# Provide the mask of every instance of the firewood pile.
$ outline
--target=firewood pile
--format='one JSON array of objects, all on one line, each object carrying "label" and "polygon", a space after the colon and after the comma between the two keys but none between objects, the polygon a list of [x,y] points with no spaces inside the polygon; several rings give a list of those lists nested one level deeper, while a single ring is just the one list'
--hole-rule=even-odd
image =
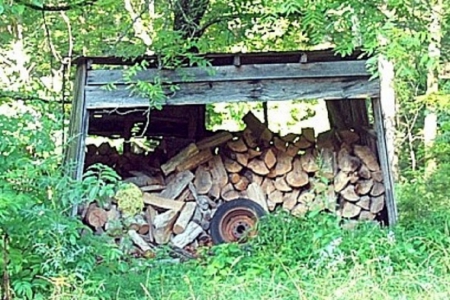
[{"label": "firewood pile", "polygon": [[288,211],[296,216],[301,216],[311,210],[323,210],[351,219],[374,220],[385,206],[383,179],[377,157],[369,147],[358,144],[360,139],[358,134],[350,130],[333,130],[319,134],[317,138],[312,128],[304,128],[301,134],[289,134],[283,137],[273,133],[250,112],[243,118],[247,128],[241,132],[233,133],[222,131],[195,143],[189,144],[156,168],[144,172],[139,170],[130,172],[131,176],[123,180],[137,187],[135,193],[141,201],[135,214],[125,218],[116,198],[106,209],[92,203],[83,213],[84,221],[97,230],[115,236],[127,235],[142,252],[147,252],[155,245],[169,244],[184,249],[194,249],[199,246],[212,244],[209,232],[211,220],[216,210],[222,203],[240,198],[250,199],[257,203],[265,210],[270,212],[280,208]]}]

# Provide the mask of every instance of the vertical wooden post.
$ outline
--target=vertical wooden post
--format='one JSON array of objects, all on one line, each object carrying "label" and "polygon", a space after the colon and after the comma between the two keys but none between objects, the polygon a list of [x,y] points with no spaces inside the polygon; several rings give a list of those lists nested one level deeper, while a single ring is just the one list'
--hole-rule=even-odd
[{"label": "vertical wooden post", "polygon": [[397,208],[394,196],[394,174],[396,166],[395,143],[395,117],[396,109],[395,92],[393,87],[394,73],[394,69],[393,64],[383,57],[380,57],[378,65],[380,77],[380,97],[372,100],[374,115],[375,127],[377,134],[377,139],[378,153],[383,174],[383,178],[386,190],[386,203],[388,215],[388,221],[389,225],[394,225],[397,221],[398,217]]},{"label": "vertical wooden post", "polygon": [[[77,180],[82,180],[85,155],[85,140],[87,135],[89,114],[86,109],[85,100],[85,86],[87,74],[87,67],[86,62],[77,66],[76,77],[74,88],[74,99],[72,107],[68,143],[65,153],[64,164],[69,172],[68,175]],[[72,210],[72,216],[76,215],[78,207],[75,205]]]}]

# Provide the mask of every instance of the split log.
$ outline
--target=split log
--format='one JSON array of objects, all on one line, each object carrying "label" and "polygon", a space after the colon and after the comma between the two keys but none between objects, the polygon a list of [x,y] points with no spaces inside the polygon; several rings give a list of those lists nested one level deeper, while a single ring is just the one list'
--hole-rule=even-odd
[{"label": "split log", "polygon": [[172,244],[177,247],[182,249],[183,248],[194,241],[203,231],[202,227],[196,223],[194,222],[190,222],[187,226],[184,232],[180,234],[175,236],[172,240]]},{"label": "split log", "polygon": [[246,177],[242,176],[238,182],[234,184],[235,189],[239,191],[243,191],[246,190],[250,182]]},{"label": "split log", "polygon": [[284,175],[291,171],[293,166],[292,167],[292,162],[293,158],[285,153],[283,152],[279,152],[277,155],[277,162],[275,166],[275,170],[276,176]]},{"label": "split log", "polygon": [[179,164],[176,168],[177,171],[180,172],[188,170],[192,170],[199,166],[200,165],[207,162],[213,158],[213,155],[210,149],[204,149],[197,153],[197,154],[193,155],[185,160]]},{"label": "split log", "polygon": [[270,169],[269,173],[264,177],[266,177],[270,179],[273,179],[277,177],[277,173],[276,168],[271,168],[273,169]]},{"label": "split log", "polygon": [[150,242],[154,242],[154,222],[155,218],[158,214],[157,212],[152,206],[148,205],[145,211],[145,217],[149,226],[149,230],[148,234],[149,240]]},{"label": "split log", "polygon": [[221,189],[217,183],[213,183],[211,188],[209,192],[208,191],[208,196],[215,200],[220,198],[220,195]]},{"label": "split log", "polygon": [[243,167],[238,163],[235,161],[228,158],[225,158],[224,161],[224,165],[226,170],[231,173],[237,173],[241,171]]},{"label": "split log", "polygon": [[350,172],[349,176],[350,178],[349,182],[352,184],[356,184],[360,179],[359,174],[358,176],[358,172]]},{"label": "split log", "polygon": [[262,183],[261,186],[263,190],[266,194],[268,194],[272,193],[275,189],[274,181],[268,178],[265,178]]},{"label": "split log", "polygon": [[292,144],[289,144],[285,152],[288,156],[295,157],[298,153],[300,149],[300,148]]},{"label": "split log", "polygon": [[262,158],[264,162],[268,169],[270,169],[274,167],[276,163],[277,162],[276,157],[272,149],[268,149],[262,154]]},{"label": "split log", "polygon": [[229,174],[229,179],[232,184],[235,184],[240,181],[241,177],[238,173],[233,173]]},{"label": "split log", "polygon": [[338,165],[339,169],[345,172],[353,172],[357,170],[360,166],[361,162],[357,157],[351,156],[347,150],[347,149],[343,148],[339,151],[338,156]]},{"label": "split log", "polygon": [[301,165],[304,171],[308,173],[313,173],[318,171],[319,169],[318,165],[317,165],[315,157],[310,153],[308,152],[303,155],[300,158]]},{"label": "split log", "polygon": [[249,199],[254,201],[260,205],[265,211],[268,211],[267,203],[266,201],[266,197],[260,185],[259,185],[255,183],[251,183],[248,187],[247,192]]},{"label": "split log", "polygon": [[328,188],[327,184],[324,183],[318,180],[312,180],[311,177],[309,181],[310,185],[310,190],[313,190],[315,194],[323,194]]},{"label": "split log", "polygon": [[375,218],[377,216],[369,211],[363,210],[360,214],[358,218],[361,221],[373,221]]},{"label": "split log", "polygon": [[267,205],[268,209],[270,212],[274,211],[276,207],[276,203],[275,203],[269,199],[267,201]]},{"label": "split log", "polygon": [[286,135],[281,137],[281,139],[285,141],[286,142],[290,143],[295,141],[298,137],[298,134],[293,133],[289,133]]},{"label": "split log", "polygon": [[282,205],[283,209],[289,210],[289,211],[293,209],[296,205],[297,204],[300,192],[300,190],[294,190],[294,191],[287,193],[283,196],[283,203]]},{"label": "split log", "polygon": [[348,201],[355,202],[359,200],[360,199],[359,195],[355,192],[355,186],[350,184],[340,192],[340,193],[344,199],[345,199]]},{"label": "split log", "polygon": [[252,112],[248,112],[243,118],[244,123],[246,124],[248,129],[249,129],[256,138],[258,140],[264,141],[268,143],[272,140],[273,134],[258,118],[256,118]]},{"label": "split log", "polygon": [[350,177],[347,172],[339,171],[337,175],[335,176],[334,183],[335,191],[338,192],[342,191],[349,182],[350,181]]},{"label": "split log", "polygon": [[199,166],[196,171],[195,174],[194,186],[199,194],[207,194],[211,188],[213,183],[211,174],[205,166]]},{"label": "split log", "polygon": [[203,139],[196,144],[198,149],[201,150],[211,148],[218,146],[227,142],[233,138],[233,136],[230,132],[226,131],[222,131],[204,139]]},{"label": "split log", "polygon": [[243,166],[247,166],[249,159],[249,154],[247,153],[236,153],[236,158],[237,162]]},{"label": "split log", "polygon": [[235,152],[242,153],[247,151],[248,150],[247,146],[243,140],[242,139],[238,139],[236,140],[232,140],[227,143],[227,147],[231,150]]},{"label": "split log", "polygon": [[108,216],[107,212],[103,209],[96,206],[94,205],[96,204],[91,204],[88,209],[86,215],[85,219],[87,223],[88,224],[95,228],[100,228],[104,226],[108,220]]},{"label": "split log", "polygon": [[248,152],[249,157],[248,158],[249,160],[259,156],[263,153],[262,152],[258,150],[253,149],[249,149]]},{"label": "split log", "polygon": [[370,170],[367,167],[364,163],[362,163],[360,168],[358,172],[359,177],[360,177],[364,179],[370,179],[372,178]]},{"label": "split log", "polygon": [[231,183],[228,184],[222,188],[221,193],[221,198],[225,201],[229,201],[237,199],[240,197],[239,193],[236,191]]},{"label": "split log", "polygon": [[169,242],[171,233],[172,233],[172,227],[174,223],[176,220],[178,213],[173,210],[169,210],[165,212],[160,214],[155,217],[153,225],[154,225],[154,238],[156,243],[161,245],[162,244],[166,244]]},{"label": "split log", "polygon": [[141,191],[144,192],[150,192],[161,191],[165,189],[167,187],[164,185],[148,185],[146,186],[140,187]]},{"label": "split log", "polygon": [[339,130],[337,133],[341,141],[345,141],[347,144],[352,145],[358,141],[359,141],[360,137],[356,132],[350,130],[344,129],[343,130]]},{"label": "split log", "polygon": [[361,211],[361,208],[358,206],[350,202],[344,201],[343,200],[343,204],[341,212],[341,216],[345,218],[353,218],[359,215]]},{"label": "split log", "polygon": [[303,128],[302,131],[302,136],[306,138],[306,140],[312,143],[315,143],[316,139],[315,135],[315,131],[314,128],[310,128],[310,127],[308,128]]},{"label": "split log", "polygon": [[377,182],[383,182],[383,176],[382,171],[374,171],[376,172],[371,172],[371,175],[373,179]]},{"label": "split log", "polygon": [[[243,138],[247,146],[250,148],[254,148],[258,146],[257,142],[257,138],[248,127],[243,131],[242,135],[242,139]],[[248,149],[250,150],[252,149]]]},{"label": "split log", "polygon": [[282,192],[278,190],[271,191],[273,192],[268,193],[268,200],[276,204],[283,203],[283,194]]},{"label": "split log", "polygon": [[[277,177],[274,184],[276,189],[283,192],[288,192],[292,191],[292,187],[287,184],[285,176],[282,177]],[[289,174],[291,174],[290,172]]]},{"label": "split log", "polygon": [[224,166],[223,161],[220,155],[216,155],[208,162],[208,166],[211,173],[213,182],[217,184],[218,184],[219,188],[221,188],[227,184],[228,182],[228,178],[226,170]]},{"label": "split log", "polygon": [[309,180],[308,174],[305,172],[303,170],[301,159],[297,158],[295,158],[293,163],[292,166],[292,171],[288,173],[287,172],[286,179],[287,183],[291,186],[296,188],[304,186],[308,184]]},{"label": "split log", "polygon": [[319,165],[320,175],[330,180],[334,178],[335,170],[335,157],[334,152],[330,149],[325,148],[320,150],[319,155]]},{"label": "split log", "polygon": [[373,186],[370,192],[370,195],[374,197],[380,196],[381,195],[385,192],[385,188],[383,184],[378,182],[374,182]]},{"label": "split log", "polygon": [[371,200],[369,196],[365,195],[366,196],[362,196],[358,202],[356,204],[362,208],[366,210],[370,210],[370,202]]},{"label": "split log", "polygon": [[380,169],[377,159],[372,151],[367,146],[355,145],[354,148],[354,152],[357,157],[365,164],[370,171],[379,171]]},{"label": "split log", "polygon": [[370,210],[371,213],[376,214],[383,210],[385,203],[385,199],[384,195],[380,195],[382,196],[375,197],[371,197],[371,201]]},{"label": "split log", "polygon": [[177,167],[177,166],[190,157],[200,152],[198,148],[195,144],[191,143],[189,145],[176,155],[167,161],[165,164],[161,165],[161,169],[166,176],[174,171]]},{"label": "split log", "polygon": [[299,195],[298,200],[299,203],[308,204],[313,202],[316,197],[315,194],[309,191],[304,191]]},{"label": "split log", "polygon": [[180,234],[184,232],[190,221],[191,220],[196,208],[197,204],[194,202],[188,202],[181,211],[179,216],[174,225],[173,230],[174,234]]},{"label": "split log", "polygon": [[291,210],[291,214],[296,217],[301,217],[305,216],[308,211],[308,206],[302,203],[299,203]]},{"label": "split log", "polygon": [[294,143],[295,146],[301,150],[305,150],[308,149],[312,147],[314,143],[307,140],[304,136],[300,136],[299,140]]},{"label": "split log", "polygon": [[280,138],[276,136],[273,139],[274,147],[279,151],[285,152],[287,148],[287,143]]},{"label": "split log", "polygon": [[178,201],[158,196],[158,195],[147,193],[143,193],[143,201],[145,204],[152,205],[159,208],[167,209],[172,210],[176,212],[180,211],[184,206],[185,202]]},{"label": "split log", "polygon": [[269,169],[267,168],[265,163],[263,161],[256,158],[255,158],[248,163],[247,168],[248,168],[258,175],[266,175],[269,173]]},{"label": "split log", "polygon": [[360,195],[365,195],[369,193],[372,188],[373,184],[373,180],[371,179],[367,179],[369,180],[360,180],[356,185],[355,192]]},{"label": "split log", "polygon": [[189,171],[183,171],[183,172],[176,174],[176,176],[171,181],[167,183],[167,185],[166,189],[162,191],[159,195],[160,197],[165,198],[172,199],[176,199],[187,186],[194,178],[195,177],[193,173]]},{"label": "split log", "polygon": [[128,233],[128,235],[135,245],[139,247],[144,253],[151,251],[152,249],[147,242],[145,242],[143,238],[134,230],[129,230]]}]

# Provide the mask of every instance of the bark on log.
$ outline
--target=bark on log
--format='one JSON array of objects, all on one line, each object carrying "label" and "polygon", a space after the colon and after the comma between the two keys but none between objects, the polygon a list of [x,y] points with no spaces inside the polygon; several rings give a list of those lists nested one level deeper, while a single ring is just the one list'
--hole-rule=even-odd
[{"label": "bark on log", "polygon": [[306,140],[312,143],[315,143],[316,139],[315,135],[315,131],[314,128],[303,128],[302,131],[302,136],[306,138]]},{"label": "bark on log", "polygon": [[184,171],[180,173],[177,173],[175,177],[169,182],[168,181],[166,189],[162,191],[159,195],[160,197],[170,199],[176,199],[187,186],[194,178],[195,177],[193,173],[189,171]]},{"label": "bark on log", "polygon": [[166,176],[174,171],[178,165],[193,155],[197,154],[199,151],[198,147],[195,144],[191,143],[184,149],[179,153],[167,161],[165,164],[161,165],[161,169]]},{"label": "bark on log", "polygon": [[257,142],[257,138],[249,128],[247,128],[243,131],[242,135],[242,139],[243,138],[246,144],[249,148],[254,148],[258,146]]},{"label": "bark on log", "polygon": [[147,193],[143,193],[143,202],[146,204],[154,206],[160,208],[172,210],[177,212],[181,210],[185,204],[185,202],[178,201],[158,196],[158,195]]},{"label": "bark on log", "polygon": [[203,139],[197,143],[197,148],[200,150],[211,148],[221,145],[225,143],[233,138],[233,136],[230,132],[224,131],[222,131],[210,137]]},{"label": "bark on log", "polygon": [[228,178],[226,170],[224,166],[223,161],[220,155],[218,155],[213,157],[213,159],[208,162],[208,166],[211,173],[213,182],[217,184],[220,188],[224,187],[228,182]]},{"label": "bark on log", "polygon": [[204,149],[197,153],[198,154],[193,155],[182,162],[176,167],[177,172],[182,172],[188,170],[192,170],[199,166],[200,165],[207,162],[213,158],[213,155],[210,149]]}]

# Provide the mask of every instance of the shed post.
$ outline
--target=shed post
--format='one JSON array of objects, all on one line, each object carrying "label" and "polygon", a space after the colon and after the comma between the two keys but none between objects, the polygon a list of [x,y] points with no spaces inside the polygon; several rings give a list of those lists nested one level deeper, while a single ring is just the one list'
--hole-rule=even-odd
[{"label": "shed post", "polygon": [[388,225],[394,225],[397,221],[398,217],[397,208],[394,196],[394,178],[393,173],[395,169],[395,146],[394,142],[395,134],[394,120],[395,116],[395,92],[393,87],[394,73],[393,64],[383,57],[379,57],[378,66],[380,81],[380,90],[379,97],[372,99],[374,114],[374,118],[377,135],[377,140],[378,150],[386,191],[386,202],[388,217]]}]

